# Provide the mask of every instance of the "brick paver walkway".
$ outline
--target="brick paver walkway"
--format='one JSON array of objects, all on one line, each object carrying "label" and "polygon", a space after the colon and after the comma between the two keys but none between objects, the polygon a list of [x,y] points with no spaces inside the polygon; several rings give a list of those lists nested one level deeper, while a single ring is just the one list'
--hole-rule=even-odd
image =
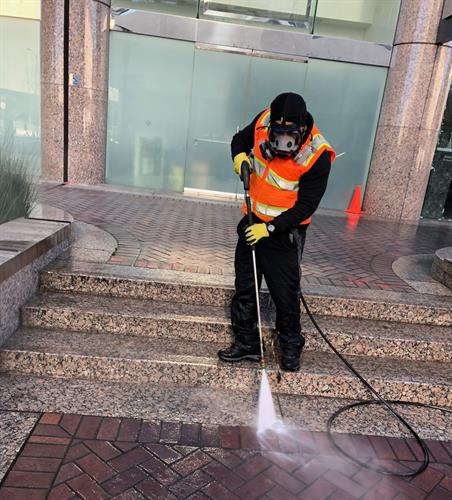
[{"label": "brick paver walkway", "polygon": [[[111,233],[118,241],[118,249],[111,262],[127,265],[213,274],[232,274],[234,253],[236,241],[236,225],[241,215],[239,205],[231,203],[215,203],[161,195],[140,195],[71,187],[42,185],[39,201],[66,210],[78,220],[95,225]],[[452,245],[452,231],[448,225],[406,224],[361,218],[356,226],[344,214],[332,215],[317,214],[309,229],[303,262],[303,270],[305,283],[413,292],[411,287],[393,273],[391,266],[393,261],[404,255],[432,253],[439,248]]]},{"label": "brick paver walkway", "polygon": [[[42,415],[0,487],[0,499],[88,499],[116,498],[121,499],[173,499],[177,498],[226,500],[239,498],[249,500],[257,498],[284,500],[299,498],[308,500],[337,499],[450,499],[452,495],[452,443],[428,442],[432,455],[432,463],[426,471],[411,480],[389,477],[367,470],[344,459],[331,447],[325,433],[296,431],[284,438],[274,436],[264,445],[259,444],[254,429],[247,427],[205,426],[172,422],[149,422],[136,419],[107,418],[65,414],[46,413]],[[365,462],[398,470],[408,470],[417,466],[418,453],[411,440],[355,435],[336,435],[341,445]]]}]

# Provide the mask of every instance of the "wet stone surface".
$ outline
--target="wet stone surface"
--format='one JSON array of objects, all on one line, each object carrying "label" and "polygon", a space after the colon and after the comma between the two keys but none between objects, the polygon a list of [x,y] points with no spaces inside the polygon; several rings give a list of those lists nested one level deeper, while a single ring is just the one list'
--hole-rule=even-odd
[{"label": "wet stone surface", "polygon": [[[68,210],[76,220],[95,225],[108,232],[118,241],[118,248],[109,261],[120,265],[153,269],[182,271],[213,275],[232,275],[237,223],[242,216],[240,204],[227,202],[211,202],[207,200],[195,200],[169,193],[165,194],[114,192],[104,188],[58,187],[44,183],[41,187],[40,200],[50,205]],[[391,265],[400,256],[413,254],[432,254],[439,248],[452,245],[452,232],[448,224],[422,222],[418,224],[394,222],[362,217],[354,224],[341,212],[318,210],[308,231],[303,261],[303,285],[325,285],[367,290],[401,291],[407,293],[415,293],[414,289],[393,271]]]}]

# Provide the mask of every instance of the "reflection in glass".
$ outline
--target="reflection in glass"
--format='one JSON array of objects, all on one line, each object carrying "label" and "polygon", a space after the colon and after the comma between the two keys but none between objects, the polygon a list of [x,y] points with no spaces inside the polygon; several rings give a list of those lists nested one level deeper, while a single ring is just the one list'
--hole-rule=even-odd
[{"label": "reflection in glass", "polygon": [[12,144],[14,151],[17,155],[24,155],[31,159],[31,167],[36,175],[40,175],[41,140],[40,131],[40,21],[0,16],[0,141],[7,141]]},{"label": "reflection in glass", "polygon": [[387,72],[386,68],[368,66],[338,62],[311,59],[307,66],[306,84],[303,95],[318,127],[332,145],[339,156],[332,168],[326,193],[322,201],[322,208],[346,209],[351,199],[355,186],[360,185],[363,189],[366,183],[374,139]]},{"label": "reflection in glass", "polygon": [[450,88],[444,113],[436,149],[426,191],[422,213],[422,217],[433,218],[443,218],[452,219],[452,91]]},{"label": "reflection in glass", "polygon": [[401,0],[318,0],[313,34],[392,44],[394,37],[400,6]]},{"label": "reflection in glass", "polygon": [[197,17],[198,9],[198,0],[112,0],[111,4],[113,9],[131,9],[144,10],[176,15],[191,17]]},{"label": "reflection in glass", "polygon": [[107,157],[106,178],[108,183],[122,184],[150,188],[167,191],[182,191],[184,173],[187,130],[194,47],[191,43],[137,35],[111,32],[110,37],[110,68],[107,143]]},{"label": "reflection in glass", "polygon": [[185,179],[185,187],[227,192],[235,192],[237,188],[237,178],[231,168],[230,143],[232,136],[236,131],[237,126],[242,126],[247,115],[248,99],[248,84],[249,62],[248,58],[242,55],[220,52],[209,51],[197,49],[195,53],[195,59],[187,149],[187,169]]},{"label": "reflection in glass", "polygon": [[185,187],[233,193],[241,193],[242,187],[231,165],[230,142],[238,127],[242,128],[252,121],[254,117],[268,106],[276,95],[289,89],[296,92],[303,92],[307,64],[303,63],[253,57],[245,55],[199,49],[195,51],[194,74],[187,153],[187,167],[185,179]]},{"label": "reflection in glass", "polygon": [[316,5],[316,0],[278,0],[278,3],[271,0],[232,0],[224,1],[218,0],[214,1],[204,0],[200,0],[199,13],[201,17],[228,22],[243,23],[285,29],[298,29],[307,32],[311,32]]},{"label": "reflection in glass", "polygon": [[35,19],[40,20],[41,0],[0,0],[0,16],[8,16],[18,18]]}]

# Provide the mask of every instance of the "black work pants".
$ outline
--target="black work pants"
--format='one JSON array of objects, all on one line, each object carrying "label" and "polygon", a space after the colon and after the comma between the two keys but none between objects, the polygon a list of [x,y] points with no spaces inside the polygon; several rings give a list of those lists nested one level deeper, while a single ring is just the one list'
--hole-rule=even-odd
[{"label": "black work pants", "polygon": [[[276,234],[260,240],[256,245],[256,259],[259,289],[264,276],[272,298],[276,307],[276,322],[275,326],[279,336],[280,345],[283,350],[292,348],[299,349],[304,345],[304,339],[301,334],[300,317],[300,265],[307,228],[295,229],[293,233]],[[232,326],[235,336],[235,341],[244,347],[256,347],[259,343],[259,337],[257,325],[257,310],[251,248],[246,242],[244,232],[247,227],[247,217],[244,217],[237,226],[238,238],[235,256],[235,294],[232,300],[231,311]],[[254,222],[263,222],[258,219]]]}]

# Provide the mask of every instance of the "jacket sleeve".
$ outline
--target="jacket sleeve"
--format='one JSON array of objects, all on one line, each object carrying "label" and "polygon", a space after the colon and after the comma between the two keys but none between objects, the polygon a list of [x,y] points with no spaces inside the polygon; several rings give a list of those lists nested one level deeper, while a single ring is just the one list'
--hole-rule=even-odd
[{"label": "jacket sleeve", "polygon": [[251,123],[241,130],[236,133],[233,137],[231,143],[231,150],[232,160],[237,154],[245,152],[248,156],[254,145],[254,137],[255,127],[257,122],[263,111],[257,115]]},{"label": "jacket sleeve", "polygon": [[297,201],[295,203],[293,207],[287,210],[277,217],[272,220],[275,227],[275,233],[287,231],[297,226],[304,220],[310,217],[316,210],[325,192],[331,167],[331,160],[329,151],[324,151],[320,156],[311,169],[304,175],[300,177]]}]

